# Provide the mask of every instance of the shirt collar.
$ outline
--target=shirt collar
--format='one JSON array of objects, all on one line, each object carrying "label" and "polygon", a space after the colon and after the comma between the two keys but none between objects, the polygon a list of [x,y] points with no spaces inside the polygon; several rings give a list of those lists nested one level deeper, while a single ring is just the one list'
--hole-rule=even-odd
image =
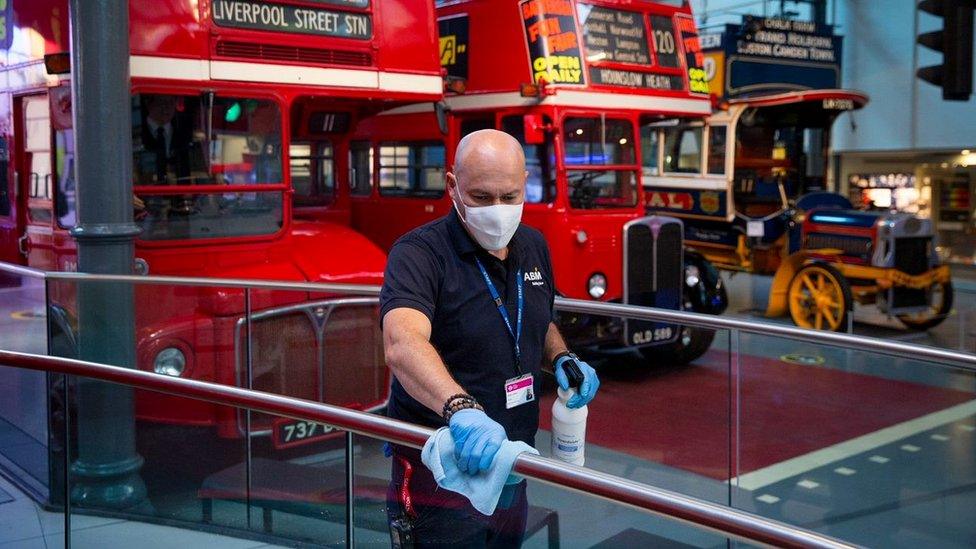
[{"label": "shirt collar", "polygon": [[[448,215],[447,225],[451,240],[455,248],[456,252],[460,255],[464,255],[476,252],[482,250],[480,246],[469,234],[463,224],[455,208],[452,207]],[[510,256],[515,253],[522,230],[521,224],[516,231],[508,245]]]}]

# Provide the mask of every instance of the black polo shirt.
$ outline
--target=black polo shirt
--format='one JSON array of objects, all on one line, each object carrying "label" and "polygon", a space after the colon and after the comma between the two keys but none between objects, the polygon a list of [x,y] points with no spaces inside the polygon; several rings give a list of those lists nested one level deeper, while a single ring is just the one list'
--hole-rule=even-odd
[{"label": "black polo shirt", "polygon": [[[454,210],[448,215],[418,228],[400,238],[390,251],[381,296],[381,316],[394,308],[406,307],[420,311],[430,319],[432,330],[430,340],[455,380],[483,405],[488,415],[505,427],[509,439],[533,444],[539,417],[538,400],[506,410],[504,387],[506,380],[517,376],[514,342],[490,294],[475,258],[479,258],[506,304],[512,329],[516,330],[517,300],[516,275],[521,270],[524,300],[522,333],[520,341],[522,373],[532,373],[535,379],[534,394],[539,394],[545,337],[553,314],[554,293],[551,263],[547,245],[540,232],[521,224],[510,242],[508,258],[502,261],[483,250],[468,234]],[[446,425],[441,416],[413,399],[394,377],[388,410],[391,417],[433,427]]]}]

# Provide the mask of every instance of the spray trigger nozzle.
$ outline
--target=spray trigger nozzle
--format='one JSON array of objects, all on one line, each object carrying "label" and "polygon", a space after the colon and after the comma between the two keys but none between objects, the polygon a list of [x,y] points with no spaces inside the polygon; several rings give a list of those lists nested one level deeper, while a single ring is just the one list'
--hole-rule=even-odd
[{"label": "spray trigger nozzle", "polygon": [[577,361],[573,359],[570,359],[563,362],[563,368],[568,380],[570,388],[573,388],[579,390],[583,382],[585,377],[578,365]]}]

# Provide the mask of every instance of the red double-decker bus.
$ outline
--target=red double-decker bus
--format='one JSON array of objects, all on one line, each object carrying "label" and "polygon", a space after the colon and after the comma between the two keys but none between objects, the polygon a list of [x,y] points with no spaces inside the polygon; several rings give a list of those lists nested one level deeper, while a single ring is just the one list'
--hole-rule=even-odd
[{"label": "red double-decker bus", "polygon": [[[646,215],[641,179],[654,146],[650,124],[677,117],[705,117],[712,112],[695,25],[687,2],[620,0],[457,0],[437,2],[442,64],[445,68],[448,91],[441,109],[422,104],[395,109],[360,123],[354,137],[356,180],[351,182],[352,225],[386,249],[403,232],[450,211],[443,175],[460,138],[471,131],[492,127],[510,133],[523,144],[529,173],[523,220],[543,232],[551,247],[556,288],[567,297],[720,313],[727,303],[716,271],[700,255],[682,248],[682,223],[676,218]],[[700,356],[711,345],[712,332],[665,324],[563,315],[561,328],[577,349],[634,347],[641,349],[651,363],[686,363]]]},{"label": "red double-decker bus", "polygon": [[[118,106],[131,111],[135,218],[143,229],[135,246],[139,271],[152,274],[380,284],[386,256],[378,246],[349,227],[353,209],[346,183],[360,152],[348,144],[357,121],[394,106],[440,100],[442,90],[433,5],[427,0],[159,0],[148,2],[134,0],[130,2],[131,103]],[[159,373],[220,382],[339,404],[367,407],[384,402],[388,384],[374,304],[299,293],[251,292],[250,304],[256,313],[247,320],[243,292],[137,287],[138,367]],[[77,250],[69,232],[76,222],[71,111],[67,0],[11,0],[4,15],[3,74],[7,85],[0,98],[0,260],[51,270],[75,270]],[[223,436],[240,436],[244,427],[230,411],[142,394],[136,406],[140,418],[198,426],[216,426]],[[54,287],[50,315],[55,352],[70,355],[75,331],[71,288]],[[279,444],[286,446],[316,429],[276,428]],[[295,220],[295,210],[326,208],[316,219]],[[253,431],[268,433],[272,423],[265,418],[252,421]]]}]

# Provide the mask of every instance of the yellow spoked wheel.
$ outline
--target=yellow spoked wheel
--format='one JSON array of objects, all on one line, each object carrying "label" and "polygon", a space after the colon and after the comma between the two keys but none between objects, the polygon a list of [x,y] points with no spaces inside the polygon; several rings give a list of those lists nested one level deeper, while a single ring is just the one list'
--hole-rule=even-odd
[{"label": "yellow spoked wheel", "polygon": [[844,331],[847,327],[847,316],[852,307],[853,299],[848,282],[833,266],[816,263],[805,266],[799,270],[790,283],[789,292],[789,308],[791,316],[797,326],[810,329],[824,329],[834,331]]}]

